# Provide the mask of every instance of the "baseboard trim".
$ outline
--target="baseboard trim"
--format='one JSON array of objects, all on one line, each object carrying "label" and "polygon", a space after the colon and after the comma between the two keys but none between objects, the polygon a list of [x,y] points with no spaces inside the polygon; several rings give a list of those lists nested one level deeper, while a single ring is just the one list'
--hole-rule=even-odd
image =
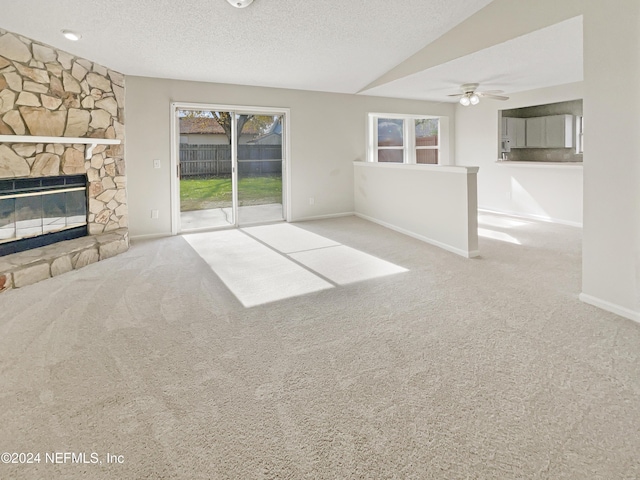
[{"label": "baseboard trim", "polygon": [[578,298],[583,302],[597,307],[636,322],[640,324],[640,312],[629,309],[596,297],[583,293],[581,293]]},{"label": "baseboard trim", "polygon": [[301,222],[306,221],[319,220],[335,218],[352,216],[356,213],[353,212],[343,212],[341,213],[329,214],[323,215],[295,218],[288,221],[292,222]]},{"label": "baseboard trim", "polygon": [[152,239],[163,238],[172,236],[172,234],[170,233],[159,233],[155,234],[134,235],[130,235],[130,240],[148,240]]},{"label": "baseboard trim", "polygon": [[[341,212],[343,213],[329,214],[316,216],[304,217],[286,220],[288,223],[327,219],[351,216],[356,214],[353,212]],[[158,233],[156,234],[130,235],[130,240],[143,240],[175,236],[171,233]],[[235,228],[233,224],[228,226],[221,227],[206,227],[199,229],[195,229],[190,231],[180,232],[177,235],[183,234],[198,233],[206,231],[220,230],[226,228]],[[275,223],[279,223],[277,222],[268,222],[264,224]],[[255,226],[260,224],[252,224],[249,226]]]},{"label": "baseboard trim", "polygon": [[513,211],[509,211],[497,210],[480,206],[479,205],[478,210],[489,213],[506,215],[520,218],[540,221],[557,224],[565,225],[579,228],[583,228],[583,224],[580,222],[576,222],[537,215],[533,214],[527,214]]},{"label": "baseboard trim", "polygon": [[480,253],[478,250],[466,251],[424,236],[408,230],[378,219],[356,212],[356,216],[380,225],[403,234],[448,251],[467,258],[479,257]]}]

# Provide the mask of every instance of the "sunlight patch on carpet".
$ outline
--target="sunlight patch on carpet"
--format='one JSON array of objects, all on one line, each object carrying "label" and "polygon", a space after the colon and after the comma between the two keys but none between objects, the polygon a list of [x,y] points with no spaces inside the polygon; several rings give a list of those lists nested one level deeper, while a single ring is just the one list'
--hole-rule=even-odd
[{"label": "sunlight patch on carpet", "polygon": [[515,228],[520,227],[531,224],[531,222],[523,220],[510,218],[506,217],[500,217],[493,215],[484,215],[480,214],[482,215],[478,215],[478,223],[487,226],[502,228]]},{"label": "sunlight patch on carpet", "polygon": [[518,245],[521,245],[521,242],[516,238],[506,233],[490,229],[478,228],[478,235],[482,237],[489,238]]},{"label": "sunlight patch on carpet", "polygon": [[336,242],[324,237],[287,223],[251,227],[242,229],[247,233],[279,251],[288,254],[303,251],[341,245]]},{"label": "sunlight patch on carpet", "polygon": [[320,278],[294,262],[238,230],[219,231],[184,235],[183,237],[206,262],[245,307],[250,307],[332,288],[331,284]]},{"label": "sunlight patch on carpet", "polygon": [[352,248],[341,245],[333,247],[305,251],[291,254],[292,258],[339,285],[343,285],[408,271],[407,269]]}]

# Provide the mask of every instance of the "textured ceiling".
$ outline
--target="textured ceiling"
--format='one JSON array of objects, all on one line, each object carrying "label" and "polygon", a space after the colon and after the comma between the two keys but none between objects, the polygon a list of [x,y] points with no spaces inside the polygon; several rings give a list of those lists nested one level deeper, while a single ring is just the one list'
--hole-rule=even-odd
[{"label": "textured ceiling", "polygon": [[583,81],[583,42],[582,17],[576,17],[551,26],[457,59],[442,64],[377,87],[360,92],[369,95],[440,101],[458,101],[446,95],[459,92],[459,85],[466,83],[480,83],[479,90],[503,90],[506,94],[579,81]]},{"label": "textured ceiling", "polygon": [[[129,75],[372,95],[439,101],[455,101],[446,94],[455,93],[461,83],[481,83],[480,89],[499,89],[511,93],[582,80],[582,18],[576,17],[367,90],[361,90],[487,5],[491,0],[287,0],[256,0],[248,8],[236,9],[223,0],[0,0],[0,27],[48,44]],[[84,35],[79,42],[70,42],[61,36],[61,29],[74,30]],[[506,19],[497,17],[490,25],[500,28]]]},{"label": "textured ceiling", "polygon": [[[92,60],[120,72],[131,75],[350,93],[356,92],[488,4],[491,0],[404,0],[400,2],[384,0],[256,0],[248,8],[236,9],[223,0],[0,0],[0,27]],[[64,28],[82,33],[83,38],[77,43],[67,41],[59,33]]]}]

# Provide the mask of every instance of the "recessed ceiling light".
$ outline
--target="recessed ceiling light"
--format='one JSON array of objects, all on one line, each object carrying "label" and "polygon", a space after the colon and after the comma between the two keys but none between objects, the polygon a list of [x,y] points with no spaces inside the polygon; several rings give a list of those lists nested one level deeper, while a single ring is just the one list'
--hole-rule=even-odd
[{"label": "recessed ceiling light", "polygon": [[68,30],[63,30],[61,31],[63,35],[63,36],[69,40],[73,41],[77,41],[82,38],[82,35],[78,33]]},{"label": "recessed ceiling light", "polygon": [[254,0],[227,0],[231,5],[237,8],[244,8],[250,5],[253,1]]}]

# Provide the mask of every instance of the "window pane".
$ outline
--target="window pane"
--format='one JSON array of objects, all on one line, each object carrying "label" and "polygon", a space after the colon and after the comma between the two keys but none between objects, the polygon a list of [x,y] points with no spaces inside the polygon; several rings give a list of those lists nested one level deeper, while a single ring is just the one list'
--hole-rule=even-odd
[{"label": "window pane", "polygon": [[438,146],[438,141],[439,119],[419,119],[415,121],[416,146]]},{"label": "window pane", "polygon": [[416,163],[421,164],[438,164],[438,149],[416,149]]},{"label": "window pane", "polygon": [[400,119],[388,119],[378,118],[378,146],[403,146],[403,126],[404,120]]},{"label": "window pane", "polygon": [[403,150],[399,149],[384,149],[382,150],[378,150],[378,162],[397,163],[403,163]]}]

